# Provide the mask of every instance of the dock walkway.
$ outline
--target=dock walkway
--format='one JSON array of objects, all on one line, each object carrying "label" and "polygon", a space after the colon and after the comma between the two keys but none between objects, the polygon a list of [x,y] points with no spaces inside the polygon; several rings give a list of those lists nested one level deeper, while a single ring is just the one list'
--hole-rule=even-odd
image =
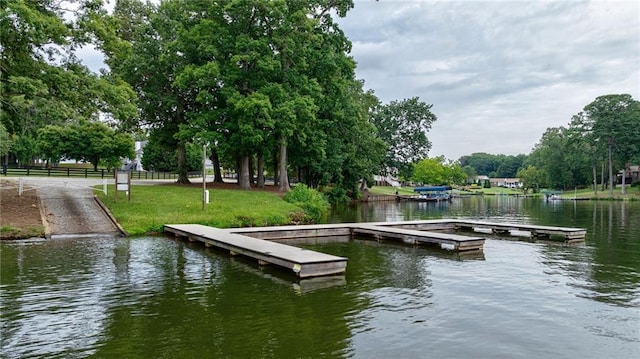
[{"label": "dock walkway", "polygon": [[345,272],[348,258],[340,257],[296,247],[237,234],[224,230],[203,225],[191,224],[172,225],[164,225],[164,230],[178,236],[186,237],[192,240],[197,240],[203,242],[207,245],[229,250],[232,254],[240,254],[257,259],[260,264],[273,264],[290,269],[301,278],[322,276],[340,274]]},{"label": "dock walkway", "polygon": [[482,221],[460,220],[455,220],[455,225],[456,229],[469,229],[473,230],[480,229],[490,229],[495,234],[509,234],[513,231],[522,231],[529,232],[531,237],[538,238],[544,237],[548,238],[552,235],[555,235],[563,237],[568,241],[583,240],[586,235],[586,229],[582,228],[559,227],[523,224],[503,223],[486,222]]},{"label": "dock walkway", "polygon": [[485,240],[485,238],[465,236],[455,234],[429,231],[425,231],[390,227],[363,223],[353,224],[352,230],[354,234],[364,234],[371,235],[379,239],[390,238],[399,239],[406,243],[413,244],[426,243],[437,244],[443,247],[449,247],[455,250],[460,251],[482,250]]}]

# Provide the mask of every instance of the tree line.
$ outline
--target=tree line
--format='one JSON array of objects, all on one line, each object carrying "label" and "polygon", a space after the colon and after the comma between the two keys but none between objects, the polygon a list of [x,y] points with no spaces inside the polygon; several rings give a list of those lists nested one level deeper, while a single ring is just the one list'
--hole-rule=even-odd
[{"label": "tree line", "polygon": [[[48,143],[58,134],[67,139],[60,127],[82,128],[92,122],[108,123],[112,131],[148,138],[148,157],[142,161],[150,168],[173,167],[179,174],[179,182],[188,183],[187,171],[196,148],[206,147],[214,165],[215,179],[221,181],[220,167],[236,168],[241,188],[264,185],[266,171],[273,175],[281,191],[288,191],[291,177],[312,187],[331,186],[339,195],[356,194],[358,182],[366,184],[379,171],[406,173],[412,163],[426,156],[430,147],[426,134],[436,117],[430,112],[431,106],[415,98],[383,104],[355,75],[356,63],[350,55],[351,43],[335,21],[334,16],[343,17],[354,6],[351,0],[162,1],[158,4],[136,0],[117,0],[113,12],[108,12],[99,0],[76,1],[69,9],[60,8],[62,3],[51,0],[24,1],[8,0],[2,22],[4,47],[2,63],[2,123],[11,146],[2,151],[6,162],[28,163],[37,158],[55,161],[73,156],[99,163],[94,155],[78,155],[77,151]],[[108,68],[96,74],[88,70],[76,56],[76,49],[90,45],[102,51]],[[105,162],[113,153],[103,153]],[[80,144],[69,147],[87,147]]]},{"label": "tree line", "polygon": [[630,166],[640,164],[640,103],[628,94],[611,94],[598,97],[573,117],[567,126],[548,128],[533,149],[519,175],[528,188],[543,187],[562,189],[581,187],[591,187],[595,193],[608,189],[611,195],[616,184],[618,172],[621,171],[622,193],[626,191],[626,180]]},{"label": "tree line", "polygon": [[640,103],[628,94],[611,94],[598,97],[573,116],[567,126],[548,128],[528,155],[521,154],[516,156],[498,155],[479,153],[463,156],[457,161],[469,179],[479,175],[485,175],[495,178],[519,177],[525,191],[547,188],[563,190],[567,189],[591,187],[595,193],[608,189],[612,193],[620,170],[623,194],[626,190],[628,172],[632,164],[640,165]]},{"label": "tree line", "polygon": [[[157,4],[135,0],[117,0],[113,12],[107,12],[102,1],[7,0],[0,21],[3,41],[1,59],[0,153],[4,163],[30,164],[37,159],[55,163],[63,157],[116,166],[118,157],[132,156],[132,137],[148,140],[143,163],[146,168],[178,171],[180,182],[188,182],[187,170],[199,168],[203,145],[214,164],[215,180],[222,181],[221,167],[236,169],[241,187],[264,186],[266,173],[273,176],[281,191],[288,191],[290,177],[309,186],[333,188],[335,197],[356,196],[358,183],[366,185],[377,172],[423,183],[440,184],[463,183],[481,173],[493,177],[521,177],[527,188],[570,188],[600,184],[612,188],[617,167],[627,170],[630,163],[640,162],[638,102],[629,95],[603,95],[575,115],[567,127],[549,128],[529,155],[508,156],[474,153],[453,162],[440,157],[427,158],[431,145],[427,134],[437,117],[431,111],[432,106],[416,97],[384,104],[355,77],[356,63],[350,55],[351,43],[333,18],[345,16],[353,6],[352,0],[163,1]],[[108,68],[92,73],[75,54],[84,46],[92,46],[103,52]]]}]

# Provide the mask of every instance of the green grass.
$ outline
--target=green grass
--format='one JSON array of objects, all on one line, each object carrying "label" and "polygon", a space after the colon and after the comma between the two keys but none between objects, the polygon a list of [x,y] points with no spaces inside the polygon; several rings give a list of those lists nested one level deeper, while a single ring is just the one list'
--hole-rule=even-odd
[{"label": "green grass", "polygon": [[[465,194],[474,194],[497,195],[509,195],[522,194],[522,191],[511,189],[499,187],[494,187],[490,188],[480,188],[467,191],[462,191],[456,190],[456,193]],[[413,187],[403,187],[399,188],[388,186],[375,186],[370,189],[370,194],[377,195],[395,195],[396,190],[398,190],[398,194],[405,195],[411,195],[415,194],[413,191]]]},{"label": "green grass", "polygon": [[254,226],[265,226],[289,224],[303,217],[302,209],[281,199],[277,194],[265,192],[215,189],[209,189],[210,195],[210,203],[205,205],[205,211],[202,210],[202,188],[189,186],[171,185],[132,185],[131,199],[129,203],[124,192],[118,192],[118,200],[114,203],[114,186],[108,186],[108,195],[100,194],[101,199],[109,209],[116,219],[130,235],[138,235],[150,233],[161,232],[164,224],[182,224],[187,223],[200,224],[223,228]]},{"label": "green grass", "polygon": [[403,187],[381,186],[374,186],[369,189],[369,193],[373,195],[395,195],[397,190],[399,195],[411,195],[415,194],[412,187]]},{"label": "green grass", "polygon": [[501,187],[492,187],[490,188],[482,188],[474,189],[465,192],[475,194],[492,195],[521,195],[524,193],[520,190]]},{"label": "green grass", "polygon": [[28,226],[25,228],[18,228],[8,225],[3,225],[0,229],[0,238],[7,239],[20,239],[36,237],[43,237],[45,233],[44,232],[44,226]]},{"label": "green grass", "polygon": [[563,192],[561,196],[563,198],[585,198],[603,200],[607,199],[622,200],[640,200],[640,187],[637,186],[631,187],[627,185],[626,188],[627,193],[625,195],[621,194],[621,185],[617,185],[614,189],[613,194],[613,198],[610,194],[608,189],[601,191],[600,187],[598,187],[597,197],[594,193],[592,188],[573,190],[568,190]]}]

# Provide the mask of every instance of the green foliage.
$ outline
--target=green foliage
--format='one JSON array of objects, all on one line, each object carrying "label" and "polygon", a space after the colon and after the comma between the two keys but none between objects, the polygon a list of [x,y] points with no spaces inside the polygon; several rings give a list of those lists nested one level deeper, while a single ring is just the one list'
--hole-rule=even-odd
[{"label": "green foliage", "polygon": [[345,189],[341,187],[331,187],[329,191],[324,192],[325,195],[330,203],[333,204],[345,203],[349,201],[350,199]]},{"label": "green foliage", "polygon": [[412,181],[421,183],[435,185],[441,185],[464,184],[467,179],[467,175],[457,163],[444,163],[444,157],[437,157],[435,158],[425,158],[414,165]]},{"label": "green foliage", "polygon": [[520,169],[517,174],[517,178],[518,177],[523,186],[523,190],[525,194],[531,189],[533,189],[535,194],[538,190],[544,174],[534,166],[529,165],[525,168]]},{"label": "green foliage", "polygon": [[426,158],[421,160],[414,165],[413,171],[413,175],[412,180],[415,182],[434,185],[445,184],[445,169],[443,163],[443,158],[438,157],[436,158]]},{"label": "green foliage", "polygon": [[474,182],[475,184],[475,178],[478,174],[477,173],[473,167],[469,165],[465,165],[462,169],[465,174],[466,174],[468,181]]},{"label": "green foliage", "polygon": [[[176,149],[173,145],[163,142],[162,138],[157,132],[153,132],[144,148],[142,160],[142,164],[145,169],[150,170],[166,172],[170,172],[175,171],[178,166],[178,154]],[[189,171],[202,171],[202,147],[195,144],[188,144],[186,147],[186,169]]]},{"label": "green foliage", "polygon": [[98,119],[99,112],[116,121],[126,121],[137,114],[133,93],[126,83],[107,73],[95,74],[79,62],[75,54],[76,49],[92,40],[92,24],[101,18],[96,14],[96,1],[66,2],[8,0],[3,2],[0,23],[2,31],[2,63],[0,67],[1,101],[0,121],[15,141],[10,151],[21,164],[29,164],[37,154],[36,143],[37,131],[48,125],[64,126],[70,121]]},{"label": "green foliage", "polygon": [[410,177],[411,164],[427,157],[431,144],[426,135],[432,124],[437,118],[431,111],[432,105],[420,102],[418,97],[399,101],[393,101],[386,105],[379,105],[372,111],[371,120],[376,127],[380,138],[389,146],[384,165],[384,172]]},{"label": "green foliage", "polygon": [[[609,178],[609,172],[615,173],[640,155],[640,147],[637,140],[640,136],[640,104],[628,94],[600,96],[586,106],[583,111],[573,116],[568,127],[549,128],[535,146],[526,163],[537,168],[539,172],[538,180],[541,187],[565,189],[580,186],[588,186],[601,181],[601,177]],[[609,152],[611,152],[611,161],[609,161]]]},{"label": "green foliage", "polygon": [[37,154],[36,139],[29,135],[13,135],[12,138],[12,151],[15,155],[18,161],[21,166],[31,165],[33,162]]},{"label": "green foliage", "polygon": [[323,215],[325,215],[330,207],[329,203],[323,194],[318,191],[303,184],[297,184],[294,188],[283,197],[284,200],[297,206],[304,210],[306,221],[315,222],[321,219]]},{"label": "green foliage", "polygon": [[109,167],[118,166],[122,157],[134,158],[134,138],[128,134],[115,131],[102,122],[82,121],[64,127],[53,125],[45,126],[38,131],[38,136],[36,147],[42,157],[54,163],[63,158],[91,162],[96,171],[101,161]]},{"label": "green foliage", "polygon": [[491,184],[490,180],[486,179],[484,182],[483,187],[488,189],[489,188],[493,187],[491,185]]},{"label": "green foliage", "polygon": [[7,131],[5,127],[1,122],[0,125],[0,156],[3,156],[9,153],[13,143],[8,132]]},{"label": "green foliage", "polygon": [[467,168],[466,173],[469,173],[469,169],[473,169],[477,175],[487,175],[491,177],[496,177],[511,178],[516,177],[517,172],[523,165],[527,158],[527,156],[523,154],[515,156],[509,156],[500,154],[496,155],[485,153],[474,153],[470,155],[461,157],[458,162],[463,168]]}]

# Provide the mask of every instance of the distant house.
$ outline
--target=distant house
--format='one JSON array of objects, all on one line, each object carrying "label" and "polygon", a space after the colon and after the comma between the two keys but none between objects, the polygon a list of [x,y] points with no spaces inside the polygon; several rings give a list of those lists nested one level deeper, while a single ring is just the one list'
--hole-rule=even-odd
[{"label": "distant house", "polygon": [[121,169],[122,170],[144,171],[142,164],[142,159],[144,148],[149,141],[135,141],[134,147],[135,153],[135,158],[131,159],[127,158],[123,159],[123,165]]},{"label": "distant house", "polygon": [[493,187],[497,187],[516,188],[520,188],[524,185],[519,181],[519,178],[490,178],[489,180],[492,186]]},{"label": "distant house", "polygon": [[[631,165],[633,166],[629,166],[629,169],[626,174],[625,183],[627,184],[631,184],[640,181],[640,165]],[[622,183],[622,170],[620,170],[617,175],[617,183],[620,184]]]}]

